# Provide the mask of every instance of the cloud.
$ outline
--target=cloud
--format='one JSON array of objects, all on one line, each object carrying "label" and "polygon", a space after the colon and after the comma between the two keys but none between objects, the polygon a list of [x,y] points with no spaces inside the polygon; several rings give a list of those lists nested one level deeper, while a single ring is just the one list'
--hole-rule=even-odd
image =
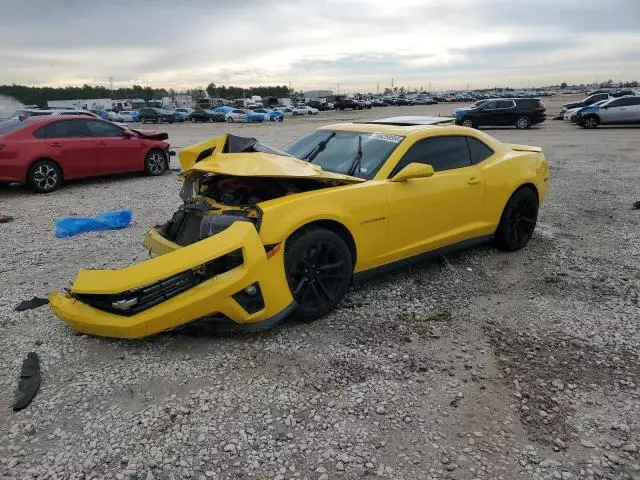
[{"label": "cloud", "polygon": [[112,76],[117,86],[139,83],[178,89],[211,83],[245,85],[293,83],[295,88],[323,88],[340,83],[344,88],[370,90],[395,78],[397,84],[419,85],[433,81],[441,88],[509,81],[516,87],[530,82],[555,83],[571,77],[573,81],[605,80],[611,77],[630,80],[640,69],[640,3],[636,0],[612,0],[606,4],[592,0],[539,0],[533,3],[508,0],[323,0],[246,0],[242,2],[231,0],[153,0],[94,2],[75,0],[49,0],[45,2],[6,2],[0,14],[3,48],[0,52],[0,83],[21,83],[37,85],[82,84],[106,84]]}]

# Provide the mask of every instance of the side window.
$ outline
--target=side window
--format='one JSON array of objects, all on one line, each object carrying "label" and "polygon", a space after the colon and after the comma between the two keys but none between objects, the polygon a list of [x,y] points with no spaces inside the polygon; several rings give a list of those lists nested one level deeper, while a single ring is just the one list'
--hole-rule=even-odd
[{"label": "side window", "polygon": [[637,105],[640,103],[639,101],[640,99],[632,98],[622,98],[617,101],[620,102],[616,105],[618,106],[628,106]]},{"label": "side window", "polygon": [[627,104],[631,106],[636,106],[640,105],[640,96],[635,96],[637,97],[630,98],[627,100],[631,103]]},{"label": "side window", "polygon": [[499,100],[497,103],[497,107],[495,108],[501,109],[505,109],[512,108],[515,104],[515,102],[511,100]]},{"label": "side window", "polygon": [[87,134],[83,127],[82,122],[75,120],[66,120],[47,124],[34,132],[34,137],[44,139],[65,138],[71,138],[86,137]]},{"label": "side window", "polygon": [[411,163],[419,163],[428,164],[432,166],[435,172],[466,167],[471,165],[471,159],[466,137],[462,136],[443,136],[418,141],[408,150],[390,174],[394,175],[403,168]]},{"label": "side window", "polygon": [[92,137],[121,137],[123,132],[122,128],[112,124],[106,122],[96,121],[85,121],[85,124],[89,132]]},{"label": "side window", "polygon": [[624,105],[623,100],[625,99],[617,99],[612,101],[607,104],[608,107],[618,107]]},{"label": "side window", "polygon": [[494,151],[486,145],[483,142],[472,137],[466,137],[471,158],[472,164],[477,164],[481,162],[492,155],[493,155]]},{"label": "side window", "polygon": [[482,106],[484,110],[489,110],[496,109],[497,107],[497,101],[489,101],[485,103]]}]

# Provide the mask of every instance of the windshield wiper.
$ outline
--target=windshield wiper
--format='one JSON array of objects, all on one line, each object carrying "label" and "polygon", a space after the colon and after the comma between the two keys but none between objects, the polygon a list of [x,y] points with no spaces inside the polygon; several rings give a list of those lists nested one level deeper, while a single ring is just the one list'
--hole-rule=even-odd
[{"label": "windshield wiper", "polygon": [[362,137],[360,134],[358,137],[358,149],[356,154],[348,171],[348,175],[353,176],[360,168],[361,161],[362,157]]},{"label": "windshield wiper", "polygon": [[332,132],[329,137],[322,141],[317,144],[308,155],[304,157],[310,164],[313,161],[317,155],[323,151],[328,143],[336,134],[336,132]]}]

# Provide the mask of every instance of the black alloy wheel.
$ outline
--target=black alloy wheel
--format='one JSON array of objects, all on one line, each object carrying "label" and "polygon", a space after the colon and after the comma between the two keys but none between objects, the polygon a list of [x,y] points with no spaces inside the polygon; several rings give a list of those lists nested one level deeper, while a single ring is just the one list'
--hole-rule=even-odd
[{"label": "black alloy wheel", "polygon": [[516,251],[522,249],[529,241],[534,231],[537,222],[538,210],[538,201],[536,193],[530,187],[525,187],[516,191],[512,196],[506,206],[495,236],[498,247],[504,250],[511,251]]},{"label": "black alloy wheel", "polygon": [[285,250],[285,269],[290,290],[297,306],[294,316],[307,321],[315,320],[325,315],[336,307],[349,289],[351,283],[353,271],[352,255],[344,240],[337,234],[329,230],[323,229],[309,229],[291,238],[287,243]]}]

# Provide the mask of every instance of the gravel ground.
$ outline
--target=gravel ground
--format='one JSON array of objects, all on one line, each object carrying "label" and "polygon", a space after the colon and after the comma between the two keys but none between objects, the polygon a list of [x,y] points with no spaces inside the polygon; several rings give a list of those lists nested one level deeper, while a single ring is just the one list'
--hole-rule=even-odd
[{"label": "gravel ground", "polygon": [[[401,479],[640,479],[640,375],[639,354],[640,212],[631,208],[640,197],[639,128],[600,128],[592,132],[552,120],[532,130],[492,129],[491,133],[503,141],[543,146],[551,167],[550,192],[533,239],[525,250],[508,255],[488,246],[436,259],[354,287],[336,312],[312,324],[290,322],[262,334],[224,336],[168,333],[140,341],[123,341],[77,336],[45,308],[18,313],[12,310],[21,300],[67,287],[79,268],[120,267],[147,257],[140,240],[148,226],[168,219],[179,203],[176,172],[157,178],[130,176],[75,182],[50,195],[35,195],[20,187],[0,191],[0,209],[17,219],[0,227],[2,258],[0,265],[0,478],[101,479],[355,479],[374,477]],[[167,127],[173,145],[179,147],[226,131],[253,136],[279,147],[311,129],[328,122],[403,114],[449,113],[456,105],[401,107],[359,112],[324,112],[313,118],[287,118],[283,124],[243,125],[175,125]],[[131,207],[135,223],[125,230],[90,233],[67,239],[54,239],[53,219],[69,215],[93,215],[101,210]],[[43,370],[43,386],[31,405],[17,414],[9,409],[22,360],[30,350],[39,352]],[[563,98],[544,101],[552,112],[558,111]]]}]

